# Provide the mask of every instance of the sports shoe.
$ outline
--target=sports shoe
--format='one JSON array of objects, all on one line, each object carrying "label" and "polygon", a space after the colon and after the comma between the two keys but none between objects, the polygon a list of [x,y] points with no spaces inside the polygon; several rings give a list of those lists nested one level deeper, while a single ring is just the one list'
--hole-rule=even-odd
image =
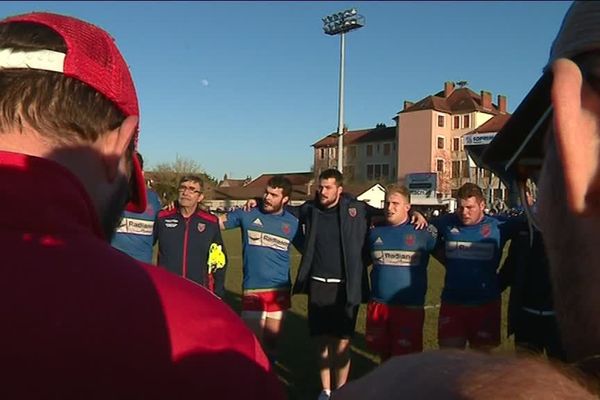
[{"label": "sports shoe", "polygon": [[323,390],[319,395],[317,400],[329,400],[330,398],[330,394],[331,392],[327,390]]}]

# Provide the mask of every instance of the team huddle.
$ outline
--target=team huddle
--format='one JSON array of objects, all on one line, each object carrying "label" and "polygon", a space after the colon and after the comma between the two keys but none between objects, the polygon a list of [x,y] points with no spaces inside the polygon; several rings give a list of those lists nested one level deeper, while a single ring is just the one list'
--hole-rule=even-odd
[{"label": "team huddle", "polygon": [[[151,228],[139,233],[118,231],[112,244],[127,253],[132,235],[140,235],[148,246],[142,259],[152,258],[152,245],[158,241],[158,265],[207,287],[222,298],[224,291],[225,259],[218,269],[210,268],[211,246],[219,246],[226,260],[226,253],[219,229],[241,228],[243,249],[242,318],[260,340],[271,362],[275,362],[280,350],[277,345],[286,309],[291,308],[291,293],[308,293],[308,321],[310,334],[317,339],[321,364],[322,399],[347,382],[350,363],[349,344],[355,330],[358,306],[367,301],[366,339],[368,346],[385,360],[393,356],[422,351],[425,296],[428,288],[427,267],[431,254],[445,266],[446,273],[438,324],[438,341],[441,348],[472,348],[488,350],[500,344],[501,294],[497,273],[505,243],[516,236],[526,222],[520,217],[508,218],[492,217],[484,214],[486,204],[481,188],[468,182],[458,190],[458,207],[457,212],[436,217],[427,226],[421,213],[411,211],[409,190],[395,183],[386,188],[385,209],[376,209],[343,193],[343,174],[331,169],[321,172],[316,198],[299,206],[290,206],[291,182],[281,175],[270,178],[261,201],[250,201],[248,207],[216,216],[201,210],[203,184],[199,177],[188,176],[181,178],[177,207],[159,212],[159,203],[152,204],[137,224],[131,222],[136,216],[126,213],[123,218],[134,226],[150,223]],[[293,286],[290,277],[290,252],[293,244],[302,254],[297,280]],[[137,246],[132,246],[131,256],[138,257]],[[366,268],[372,264],[369,280]]]},{"label": "team huddle", "polygon": [[[505,181],[518,189],[527,217],[502,218],[484,215],[485,203],[480,187],[468,183],[459,188],[457,211],[428,221],[410,208],[410,192],[398,185],[388,186],[383,211],[343,193],[343,175],[335,169],[321,172],[315,199],[291,208],[291,184],[283,176],[270,179],[258,204],[219,217],[201,210],[204,182],[197,176],[184,176],[179,183],[177,206],[163,210],[155,194],[146,189],[141,157],[137,157],[140,106],[128,66],[110,35],[95,25],[67,16],[37,11],[0,20],[0,180],[3,190],[4,212],[0,213],[0,246],[3,255],[0,300],[2,319],[3,398],[117,399],[214,398],[233,399],[282,399],[286,396],[271,367],[281,352],[277,343],[292,294],[308,294],[308,328],[317,345],[322,399],[409,398],[594,398],[600,391],[600,320],[597,316],[599,271],[597,256],[600,215],[598,67],[600,60],[600,2],[575,2],[570,8],[552,47],[543,75],[485,151],[481,161]],[[438,323],[438,342],[443,350],[422,352],[425,295],[428,288],[426,268],[432,255],[444,265],[446,272]],[[242,319],[222,301],[227,255],[220,229],[240,228],[243,246]],[[356,328],[358,307],[367,302],[367,344],[387,361],[372,372],[346,384],[350,367],[350,343]],[[510,285],[509,326],[517,342],[571,364],[552,364],[541,358],[485,353],[500,342],[500,292]],[[293,244],[302,255],[295,282],[290,278],[290,249]],[[512,240],[505,264],[497,271],[506,241]],[[158,267],[149,265],[158,242]],[[468,347],[484,351],[446,350]]]}]

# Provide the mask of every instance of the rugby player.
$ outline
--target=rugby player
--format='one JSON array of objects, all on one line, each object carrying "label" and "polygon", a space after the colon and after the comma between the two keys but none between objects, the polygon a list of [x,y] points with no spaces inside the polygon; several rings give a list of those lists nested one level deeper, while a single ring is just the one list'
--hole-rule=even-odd
[{"label": "rugby player", "polygon": [[[154,242],[153,238],[154,224],[158,214],[161,208],[161,204],[157,194],[152,189],[146,188],[147,204],[145,211],[142,213],[137,213],[125,210],[111,242],[112,246],[134,258],[146,263],[152,263],[153,257],[153,248]],[[141,154],[137,151],[136,155],[143,172],[144,161]]]},{"label": "rugby player", "polygon": [[446,268],[446,272],[438,325],[438,340],[441,348],[457,348],[464,349],[468,343],[471,348],[489,349],[500,344],[501,303],[497,272],[505,243],[517,230],[516,220],[500,220],[484,214],[485,199],[480,188],[472,183],[465,183],[458,191],[458,207],[455,213],[447,214],[431,221],[438,228],[439,241],[435,256],[442,261]]},{"label": "rugby player", "polygon": [[283,208],[289,202],[292,189],[291,181],[282,176],[275,176],[268,180],[260,207],[252,208],[248,213],[240,209],[219,216],[221,229],[241,228],[243,248],[243,289],[241,317],[257,336],[262,343],[266,353],[272,362],[276,361],[278,336],[280,335],[285,311],[291,307],[290,292],[291,285],[290,274],[290,255],[291,245],[298,233],[298,219]]},{"label": "rugby player", "polygon": [[393,184],[386,187],[385,210],[386,224],[377,225],[369,230],[367,241],[368,249],[373,267],[371,273],[371,297],[367,308],[366,339],[368,346],[379,354],[383,362],[392,356],[422,351],[422,339],[424,319],[424,305],[427,288],[427,267],[431,253],[436,246],[437,230],[431,225],[425,230],[416,230],[409,220],[410,200],[410,193],[406,187]]}]

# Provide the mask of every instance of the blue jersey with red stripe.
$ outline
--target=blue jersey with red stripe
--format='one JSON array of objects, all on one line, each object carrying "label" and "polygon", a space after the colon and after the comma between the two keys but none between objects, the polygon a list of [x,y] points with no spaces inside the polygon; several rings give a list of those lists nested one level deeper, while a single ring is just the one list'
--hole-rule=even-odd
[{"label": "blue jersey with red stripe", "polygon": [[152,190],[147,190],[147,206],[144,213],[137,213],[125,211],[111,243],[112,246],[129,255],[143,262],[152,263],[153,249],[154,242],[153,237],[153,229],[156,218],[161,208],[161,205],[157,194]]},{"label": "blue jersey with red stripe", "polygon": [[456,214],[447,214],[432,222],[437,228],[444,247],[443,251],[446,269],[445,284],[442,294],[442,301],[450,303],[472,305],[482,304],[498,299],[500,295],[497,272],[505,242],[516,232],[517,225],[515,220],[502,220],[486,216],[478,223],[474,225],[464,225]]},{"label": "blue jersey with red stripe", "polygon": [[226,229],[241,227],[243,250],[243,290],[287,288],[291,287],[290,274],[290,246],[298,230],[298,219],[287,211],[280,214],[270,214],[262,212],[259,208],[254,208],[250,211],[237,210],[227,214],[227,220],[224,225]]},{"label": "blue jersey with red stripe", "polygon": [[426,229],[416,230],[414,226],[408,223],[404,223],[396,226],[389,225],[377,226],[371,229],[368,234],[368,246],[373,266],[371,273],[371,280],[372,288],[371,299],[381,303],[397,305],[414,306],[423,306],[427,287],[427,269],[430,253],[435,248],[437,233],[435,227],[430,226]]}]

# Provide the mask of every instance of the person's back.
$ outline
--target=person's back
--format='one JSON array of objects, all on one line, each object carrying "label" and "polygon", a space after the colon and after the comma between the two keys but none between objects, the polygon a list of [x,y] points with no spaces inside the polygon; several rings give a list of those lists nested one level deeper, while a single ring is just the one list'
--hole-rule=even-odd
[{"label": "person's back", "polygon": [[[0,308],[4,326],[0,336],[5,346],[1,353],[6,367],[0,392],[6,397],[50,396],[59,398],[175,398],[201,394],[209,398],[261,398],[267,393],[262,386],[274,387],[267,372],[268,363],[255,339],[228,307],[211,294],[160,269],[140,263],[109,247],[103,240],[89,200],[81,188],[73,184],[73,177],[61,167],[45,160],[4,153],[0,159],[0,184],[18,189],[4,195],[4,200],[13,212],[0,214],[0,250],[5,256],[2,266],[4,272],[0,285]],[[43,197],[31,198],[25,188],[35,184]],[[36,206],[36,216],[19,212]],[[221,385],[224,378],[236,380],[236,385]],[[22,171],[13,167],[25,163]]]},{"label": "person's back", "polygon": [[[0,170],[0,182],[6,207],[0,215],[0,249],[3,253],[0,306],[3,323],[0,339],[4,345],[0,353],[5,366],[0,394],[1,398],[122,399],[143,398],[281,398],[281,390],[256,339],[227,306],[208,292],[165,271],[133,260],[110,246],[106,240],[112,234],[126,203],[131,211],[144,211],[146,204],[140,163],[132,156],[137,141],[138,115],[137,96],[127,67],[111,37],[97,27],[69,17],[44,13],[33,13],[0,21]],[[237,385],[219,385],[225,378],[237,381]]]}]

